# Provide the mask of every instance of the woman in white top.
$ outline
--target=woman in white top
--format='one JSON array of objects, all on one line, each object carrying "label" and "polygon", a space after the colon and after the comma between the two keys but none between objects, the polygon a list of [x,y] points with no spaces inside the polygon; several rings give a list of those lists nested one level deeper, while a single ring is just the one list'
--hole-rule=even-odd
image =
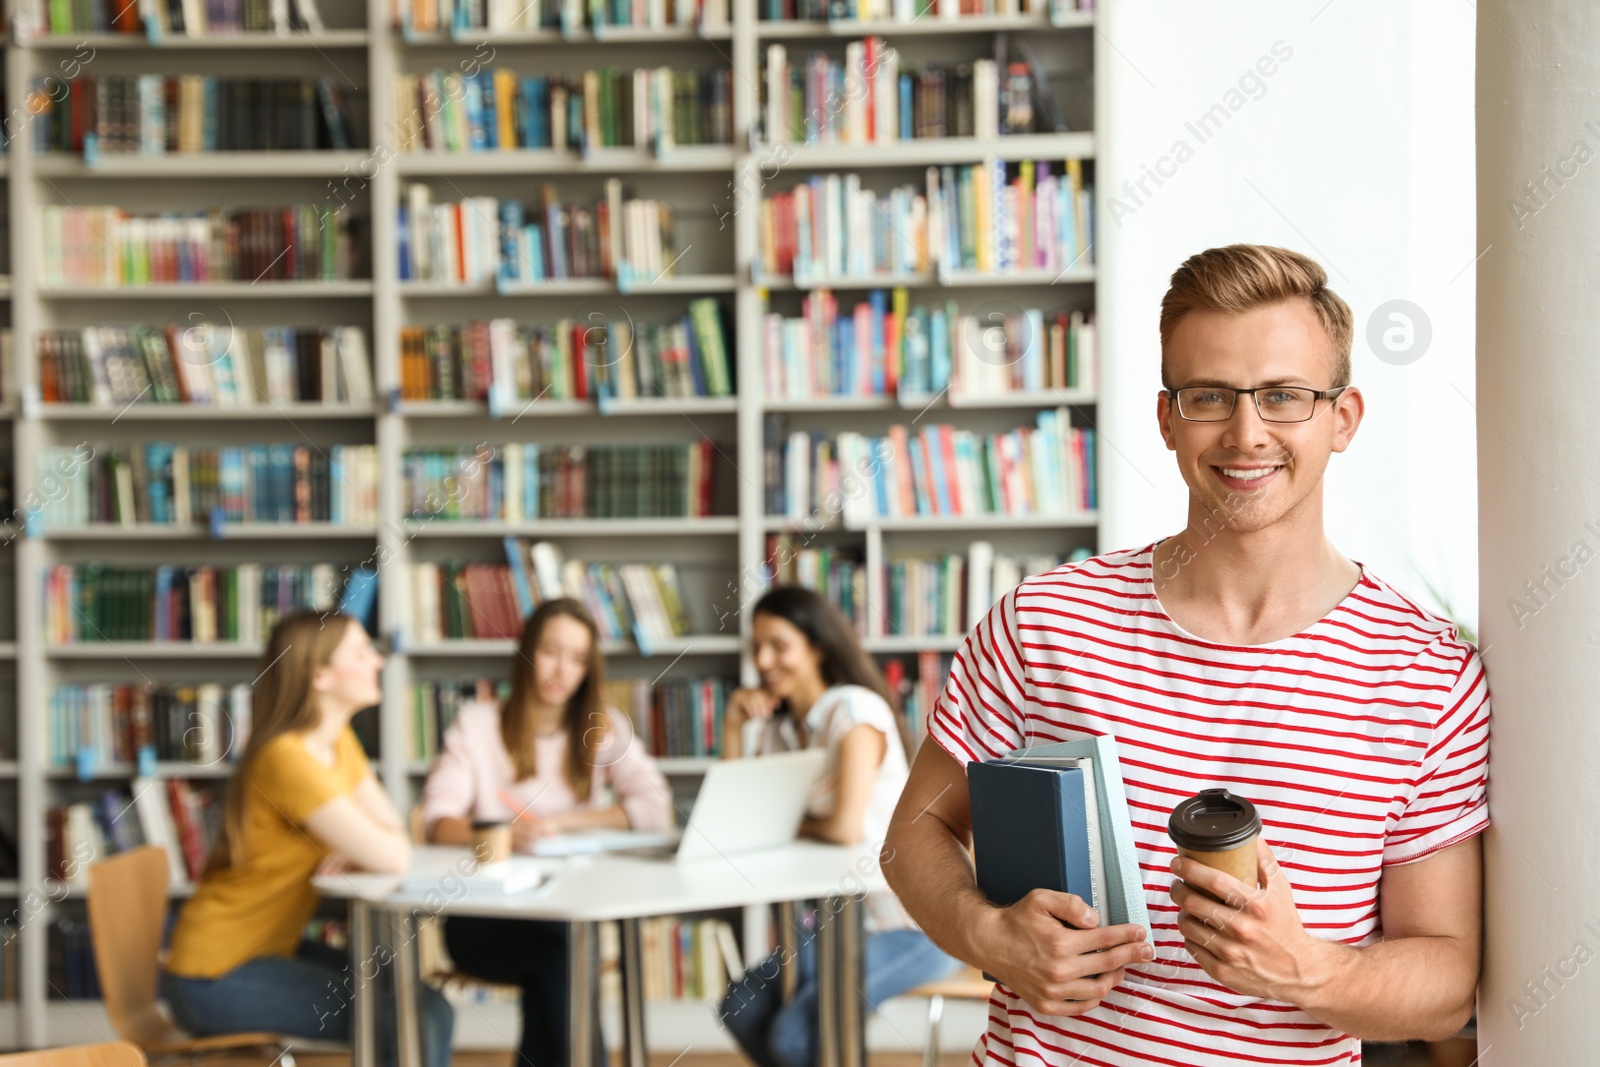
[{"label": "woman in white top", "polygon": [[[540,836],[603,827],[663,830],[671,825],[670,793],[664,777],[636,739],[627,716],[603,702],[603,665],[596,626],[579,600],[563,598],[546,602],[526,620],[511,668],[511,692],[501,705],[474,702],[464,705],[447,731],[424,791],[423,820],[431,843],[470,844],[473,821],[511,822],[515,846],[524,849]],[[445,922],[444,939],[452,960],[465,974],[522,987],[523,1023],[518,1067],[566,1067],[568,1060],[568,931],[565,923],[454,916]],[[596,1065],[605,1062],[597,1040]]]},{"label": "woman in white top", "polygon": [[[811,590],[787,585],[768,592],[753,608],[752,651],[762,686],[737,690],[729,700],[724,722],[723,757],[730,758],[809,747],[826,749],[825,777],[809,801],[801,835],[839,844],[881,844],[908,773],[905,730],[879,670],[861,647],[850,624],[829,602]],[[796,963],[798,982],[793,1000],[783,1003],[778,982],[778,954],[754,967],[727,991],[720,1017],[748,1057],[762,1067],[812,1067],[816,1063],[817,995],[813,918],[801,937]],[[958,970],[961,964],[938,949],[914,924],[892,893],[885,891],[867,897],[865,964],[866,999],[873,1010],[886,998]]]}]

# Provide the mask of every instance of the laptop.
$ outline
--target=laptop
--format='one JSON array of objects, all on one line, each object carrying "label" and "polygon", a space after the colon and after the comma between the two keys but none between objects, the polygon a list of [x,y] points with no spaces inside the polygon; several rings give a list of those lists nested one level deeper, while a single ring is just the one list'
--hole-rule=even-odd
[{"label": "laptop", "polygon": [[715,761],[707,770],[686,826],[680,831],[657,832],[610,829],[572,832],[541,840],[534,845],[532,855],[546,857],[576,856],[609,852],[641,853],[685,862],[774,847],[795,840],[811,790],[822,776],[826,755],[824,749],[807,749],[752,758]]}]

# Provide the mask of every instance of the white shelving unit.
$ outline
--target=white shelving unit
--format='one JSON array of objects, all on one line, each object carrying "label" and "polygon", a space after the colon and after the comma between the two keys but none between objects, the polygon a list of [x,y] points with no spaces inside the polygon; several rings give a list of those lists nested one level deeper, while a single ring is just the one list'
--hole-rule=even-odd
[{"label": "white shelving unit", "polygon": [[[717,223],[727,190],[761,188],[773,148],[759,142],[759,73],[767,42],[790,42],[791,56],[877,33],[917,58],[982,48],[999,33],[1022,34],[1076,78],[1056,93],[1091,92],[1103,45],[1090,16],[1007,15],[898,23],[759,23],[757,0],[734,0],[730,27],[412,34],[391,27],[389,0],[322,0],[326,33],[162,39],[96,33],[56,39],[14,32],[6,47],[6,95],[13,107],[82,45],[95,50],[85,74],[173,73],[334,76],[369,99],[367,146],[352,151],[81,158],[36,153],[25,122],[0,165],[9,200],[11,273],[0,285],[15,340],[0,419],[10,431],[16,500],[37,488],[40,449],[82,441],[372,443],[379,450],[379,524],[375,527],[247,525],[211,530],[142,526],[52,531],[6,544],[15,590],[14,628],[0,631],[0,753],[0,819],[14,809],[20,877],[0,883],[0,909],[47,889],[45,810],[132,776],[132,766],[102,766],[86,784],[50,761],[49,695],[54,685],[88,681],[247,681],[255,675],[260,645],[141,642],[52,646],[45,643],[42,575],[57,562],[380,561],[379,627],[396,649],[385,668],[378,771],[402,810],[416,799],[427,765],[410,758],[410,685],[420,680],[504,674],[512,641],[414,642],[401,590],[412,561],[498,558],[502,536],[547,537],[585,559],[678,561],[702,632],[642,649],[630,641],[606,642],[611,677],[737,677],[748,622],[743,613],[770,534],[788,532],[859,552],[871,568],[895,553],[962,549],[978,536],[1005,550],[1058,552],[1095,545],[1096,514],[888,520],[850,529],[837,518],[793,520],[763,514],[763,425],[771,417],[791,428],[874,431],[921,418],[1005,430],[1050,407],[1090,408],[1098,397],[1079,389],[996,396],[766,398],[762,389],[761,320],[769,308],[794,316],[806,292],[826,285],[848,300],[868,289],[912,288],[914,301],[1014,299],[1021,306],[1093,308],[1104,275],[1086,262],[1059,272],[1028,271],[997,277],[960,273],[820,280],[759,277],[759,213],[751,202]],[[495,419],[483,403],[400,401],[400,327],[506,316],[532,322],[621,307],[644,318],[679,315],[689,297],[721,297],[732,342],[737,397],[616,401],[539,401]],[[732,67],[734,145],[677,147],[659,155],[632,148],[378,155],[395,126],[393,77],[469,61],[527,72],[606,66]],[[136,404],[122,410],[40,405],[34,340],[41,330],[106,322],[181,321],[193,315],[243,324],[355,324],[368,332],[378,399],[373,405],[293,404],[238,410]],[[354,212],[366,222],[370,279],[42,290],[33,269],[42,204],[140,202],[190,207],[321,201],[356,174]],[[610,175],[674,203],[694,246],[676,275],[626,285],[604,280],[470,287],[398,280],[396,218],[403,183],[428,182],[443,200],[486,192],[525,197],[544,179],[586,191]],[[581,443],[688,440],[706,435],[724,452],[729,507],[715,518],[507,523],[404,522],[400,460],[408,446],[518,441]],[[866,182],[918,180],[927,165],[1003,160],[1094,160],[1094,132],[979,139],[961,138],[865,146],[794,145],[768,188],[781,190],[806,173],[860,170]],[[0,1046],[34,1047],[101,1038],[108,1030],[99,1004],[57,1000],[46,983],[48,911],[21,923],[20,1001],[0,1006]],[[722,1039],[705,1004],[653,1005],[658,1039],[713,1044]],[[866,642],[875,655],[953,652],[960,638],[884,636]],[[228,768],[161,763],[158,776],[221,779]],[[674,757],[662,770],[691,787],[708,760]],[[900,1045],[889,1031],[921,1034],[909,1015],[903,1026],[877,1027],[875,1045]],[[749,915],[746,936],[765,938],[762,915]],[[1096,108],[1079,107],[1086,128]]]}]

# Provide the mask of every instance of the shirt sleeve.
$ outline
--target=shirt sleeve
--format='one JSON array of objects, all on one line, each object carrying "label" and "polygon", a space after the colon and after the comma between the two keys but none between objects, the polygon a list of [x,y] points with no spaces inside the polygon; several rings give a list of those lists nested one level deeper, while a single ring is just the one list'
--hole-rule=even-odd
[{"label": "shirt sleeve", "polygon": [[651,757],[646,753],[627,716],[613,708],[607,708],[611,729],[595,756],[596,766],[610,786],[618,803],[627,815],[631,829],[642,831],[662,831],[671,825],[671,793],[664,775]]},{"label": "shirt sleeve", "polygon": [[350,793],[354,787],[347,784],[338,768],[324,765],[310,755],[299,736],[288,734],[274,739],[256,757],[250,772],[252,790],[293,825],[301,826],[310,815],[332,800]]},{"label": "shirt sleeve", "polygon": [[1482,831],[1488,824],[1487,790],[1490,701],[1487,679],[1479,655],[1471,651],[1446,700],[1403,814],[1386,837],[1383,854],[1384,866],[1415,862]]},{"label": "shirt sleeve", "polygon": [[829,716],[823,741],[831,751],[845,735],[858,725],[867,725],[884,734],[887,739],[891,734],[898,735],[898,727],[892,710],[880,695],[865,687],[849,686],[840,693],[841,698]]},{"label": "shirt sleeve", "polygon": [[477,791],[477,785],[471,757],[465,715],[459,714],[444,733],[440,750],[427,777],[422,798],[422,817],[425,828],[444,817],[471,818],[473,814]]},{"label": "shirt sleeve", "polygon": [[947,682],[928,720],[929,736],[961,764],[1003,756],[1024,744],[1023,709],[1027,699],[1016,614],[1017,597],[1027,582],[1002,596],[964,640],[954,658]]}]

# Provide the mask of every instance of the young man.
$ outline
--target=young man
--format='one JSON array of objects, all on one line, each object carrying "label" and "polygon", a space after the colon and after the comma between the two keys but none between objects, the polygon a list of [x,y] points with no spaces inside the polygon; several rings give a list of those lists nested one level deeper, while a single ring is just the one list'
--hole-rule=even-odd
[{"label": "young man", "polygon": [[[1347,448],[1363,418],[1363,398],[1350,384],[1351,314],[1315,262],[1285,249],[1239,245],[1196,254],[1177,270],[1161,307],[1162,380],[1156,418],[1190,491],[1186,529],[1154,545],[1111,553],[1028,579],[1001,599],[962,645],[886,839],[884,873],[910,913],[942,949],[998,977],[986,1032],[973,1055],[978,1067],[1359,1064],[1361,1040],[1440,1038],[1456,1032],[1472,1014],[1480,951],[1480,833],[1486,826],[1487,685],[1477,655],[1451,624],[1428,613],[1328,543],[1322,525],[1322,477],[1331,454]],[[1038,890],[1009,908],[991,906],[974,884],[965,764],[1031,745],[1102,734],[1116,736],[1152,927],[1095,927],[1095,913],[1075,896]],[[1256,887],[1178,858],[1165,826],[1175,803],[1217,785],[1253,800],[1263,820]]]}]

